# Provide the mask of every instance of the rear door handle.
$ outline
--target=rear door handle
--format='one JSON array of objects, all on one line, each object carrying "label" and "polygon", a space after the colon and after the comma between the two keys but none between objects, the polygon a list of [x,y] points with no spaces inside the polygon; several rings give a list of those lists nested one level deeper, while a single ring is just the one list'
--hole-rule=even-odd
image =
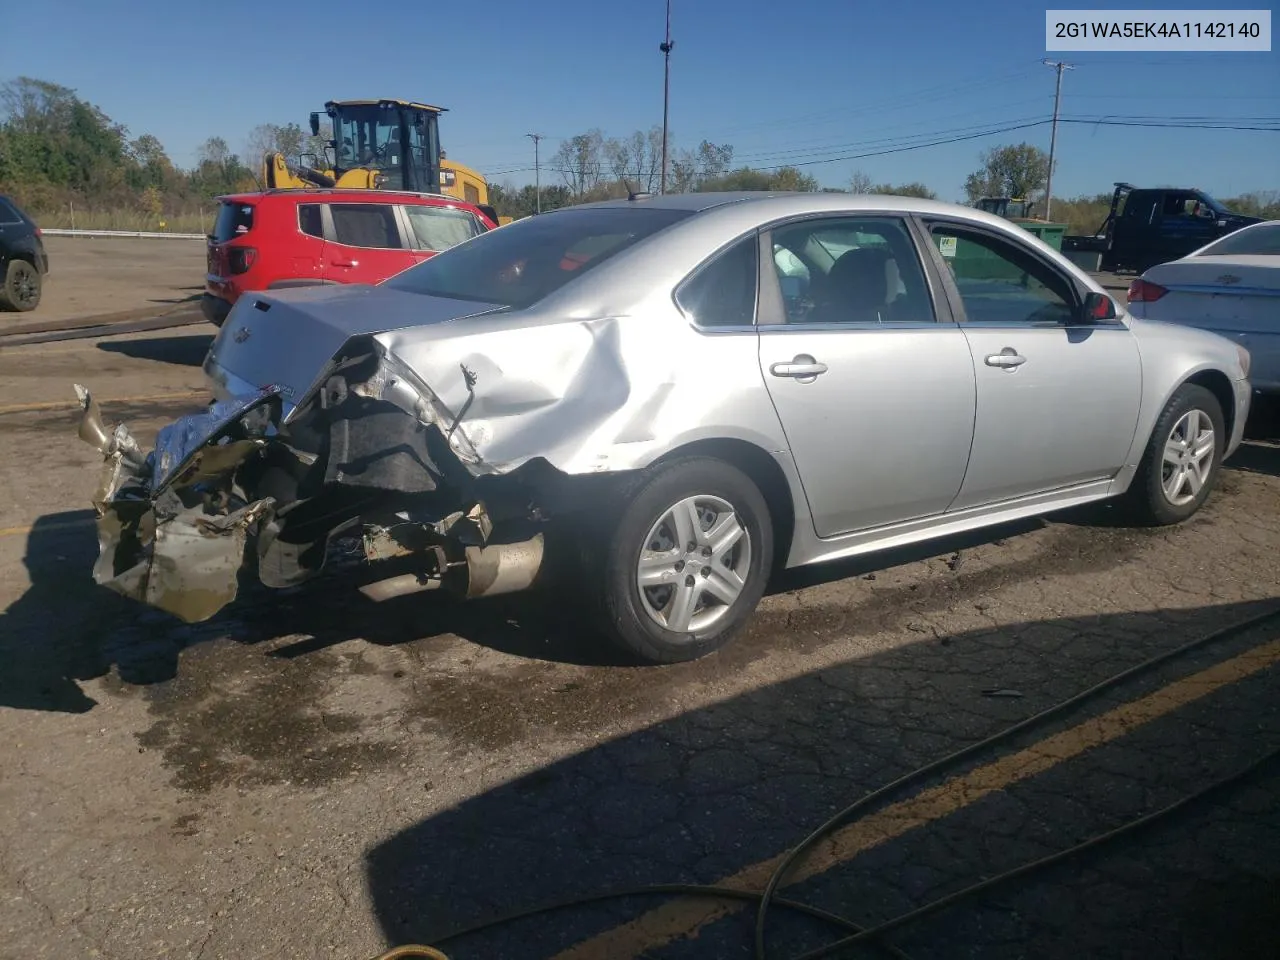
[{"label": "rear door handle", "polygon": [[812,356],[805,354],[795,356],[792,361],[775,363],[771,365],[770,372],[773,376],[793,378],[801,382],[812,382],[818,375],[827,372],[828,368],[826,364],[816,361]]},{"label": "rear door handle", "polygon": [[330,262],[335,266],[342,267],[354,267],[358,266],[358,261],[354,260],[334,260]]},{"label": "rear door handle", "polygon": [[985,363],[990,366],[1008,369],[1012,369],[1017,367],[1026,362],[1026,358],[1020,355],[1012,347],[1006,347],[998,354],[989,355],[985,359]]}]

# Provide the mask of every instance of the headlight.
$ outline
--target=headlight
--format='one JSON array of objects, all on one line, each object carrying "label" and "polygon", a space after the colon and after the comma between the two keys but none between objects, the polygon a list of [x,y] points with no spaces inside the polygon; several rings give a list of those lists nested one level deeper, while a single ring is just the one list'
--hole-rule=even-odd
[{"label": "headlight", "polygon": [[1249,376],[1251,365],[1251,356],[1248,350],[1237,342],[1236,347],[1241,367],[1245,378]]}]

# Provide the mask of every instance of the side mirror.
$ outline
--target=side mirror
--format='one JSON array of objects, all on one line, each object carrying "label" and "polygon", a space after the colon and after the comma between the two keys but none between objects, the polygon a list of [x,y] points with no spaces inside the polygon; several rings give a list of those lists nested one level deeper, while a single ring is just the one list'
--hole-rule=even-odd
[{"label": "side mirror", "polygon": [[1112,320],[1118,317],[1115,302],[1105,294],[1094,292],[1090,292],[1085,299],[1081,309],[1081,318],[1085,323]]},{"label": "side mirror", "polygon": [[313,136],[318,136],[320,129],[320,121],[318,112],[312,112],[310,115],[310,129]]}]

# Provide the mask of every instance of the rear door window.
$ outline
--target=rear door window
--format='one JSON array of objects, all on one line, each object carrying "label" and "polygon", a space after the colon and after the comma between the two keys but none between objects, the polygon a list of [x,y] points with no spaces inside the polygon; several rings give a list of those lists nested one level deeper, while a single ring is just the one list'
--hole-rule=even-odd
[{"label": "rear door window", "polygon": [[23,222],[23,218],[18,212],[16,208],[5,197],[0,197],[0,223],[19,223]]},{"label": "rear door window", "polygon": [[351,246],[368,248],[399,249],[403,248],[393,206],[389,204],[353,204],[331,204],[330,208],[334,229],[334,239],[339,243]]},{"label": "rear door window", "polygon": [[404,207],[411,229],[411,240],[416,250],[439,252],[484,232],[480,221],[468,211],[442,206],[418,205],[407,205]]},{"label": "rear door window", "polygon": [[254,209],[253,205],[233,202],[222,202],[219,207],[212,234],[214,241],[218,243],[224,243],[249,232],[253,227]]}]

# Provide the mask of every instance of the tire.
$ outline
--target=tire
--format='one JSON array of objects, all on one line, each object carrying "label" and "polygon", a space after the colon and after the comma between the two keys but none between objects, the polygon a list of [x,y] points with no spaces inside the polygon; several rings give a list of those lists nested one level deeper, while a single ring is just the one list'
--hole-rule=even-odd
[{"label": "tire", "polygon": [[[1157,420],[1136,474],[1126,495],[1128,512],[1134,521],[1142,525],[1154,526],[1175,524],[1187,520],[1199,510],[1216,484],[1226,443],[1225,419],[1219,402],[1212,392],[1201,386],[1187,383],[1178,388]],[[1201,441],[1209,445],[1198,462],[1195,456],[1196,443],[1189,450],[1171,451],[1171,455],[1191,457],[1180,465],[1173,462],[1166,463],[1166,444],[1183,447],[1188,426],[1193,426]],[[1210,438],[1205,433],[1205,420],[1213,431]],[[1166,489],[1166,476],[1174,489],[1171,495]],[[1173,474],[1181,474],[1182,479],[1174,485]]]},{"label": "tire", "polygon": [[25,312],[36,309],[40,301],[42,292],[42,278],[37,268],[29,262],[15,259],[9,262],[3,281],[0,285],[0,309],[11,312]]},{"label": "tire", "polygon": [[[610,641],[632,657],[650,665],[695,660],[725,645],[742,627],[762,598],[773,562],[773,526],[765,499],[751,479],[735,466],[714,458],[696,457],[661,465],[619,492],[611,526],[598,532],[591,571],[584,571],[593,584],[595,610]],[[736,522],[744,533],[721,554],[705,555],[712,547],[703,542],[708,522]],[[651,553],[653,577],[672,581],[642,590],[638,582],[642,553]],[[689,543],[675,545],[673,517],[678,508],[685,519],[684,533],[693,533],[695,551],[688,552]],[[686,625],[675,601],[692,596],[695,606]],[[691,501],[701,515],[702,528],[694,532],[691,513],[684,513]],[[670,562],[655,556],[670,544]],[[736,574],[715,577],[719,567]]]}]

